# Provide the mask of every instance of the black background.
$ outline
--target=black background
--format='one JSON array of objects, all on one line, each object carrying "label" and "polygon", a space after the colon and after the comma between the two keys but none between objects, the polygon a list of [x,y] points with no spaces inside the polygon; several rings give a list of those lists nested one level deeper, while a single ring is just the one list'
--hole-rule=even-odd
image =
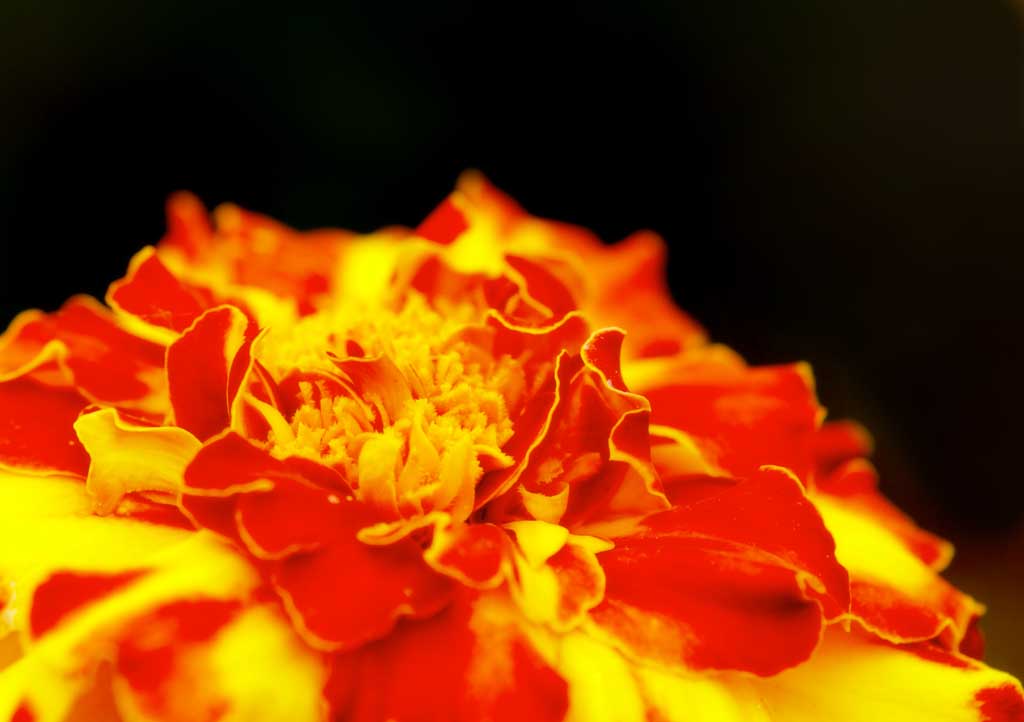
[{"label": "black background", "polygon": [[1024,484],[1021,470],[1024,355],[1020,315],[1024,260],[1024,113],[1021,26],[1011,2],[938,0],[834,2],[603,2],[540,6],[452,3],[230,4],[213,0],[155,4],[97,0],[83,4],[7,0],[0,13],[0,326],[25,307],[52,309],[75,291],[101,295],[137,248],[161,237],[163,198],[180,187],[196,191],[210,206],[229,199],[302,228],[334,225],[365,231],[388,224],[414,225],[447,193],[461,169],[477,167],[536,214],[579,222],[613,241],[642,226],[659,231],[671,243],[671,283],[678,300],[721,339],[758,364],[806,359],[816,368],[820,395],[835,416],[859,417],[875,432],[886,492],[928,526],[955,539],[962,553],[950,574],[991,605],[988,628],[992,662],[1024,674],[1024,580]]}]

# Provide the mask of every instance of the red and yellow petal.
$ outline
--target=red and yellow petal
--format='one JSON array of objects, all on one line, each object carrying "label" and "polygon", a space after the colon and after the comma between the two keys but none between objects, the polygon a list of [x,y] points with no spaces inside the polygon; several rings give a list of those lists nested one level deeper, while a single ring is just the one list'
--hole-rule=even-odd
[{"label": "red and yellow petal", "polygon": [[818,491],[811,496],[835,539],[837,559],[849,570],[851,581],[851,614],[861,625],[883,638],[897,643],[938,639],[949,648],[957,649],[967,634],[971,624],[984,610],[983,606],[942,579],[934,568],[915,550],[919,548],[909,543],[905,518],[900,515],[905,525],[892,524],[891,507],[873,498],[862,504],[857,497],[835,496]]},{"label": "red and yellow petal", "polygon": [[165,496],[171,504],[181,489],[184,470],[201,446],[199,440],[185,429],[173,426],[147,426],[131,422],[114,409],[107,408],[80,415],[74,423],[75,434],[90,456],[87,489],[94,499],[96,513],[107,514],[113,512],[124,496],[136,492],[156,492]]},{"label": "red and yellow petal", "polygon": [[835,559],[833,540],[810,501],[805,497],[798,481],[783,470],[767,468],[751,479],[731,485],[716,494],[648,517],[640,534],[615,540],[617,547],[598,556],[607,578],[605,601],[591,612],[597,624],[632,656],[699,669],[740,669],[766,676],[806,660],[816,646],[826,619],[838,618],[849,606],[847,573]]},{"label": "red and yellow petal", "polygon": [[131,261],[126,277],[111,284],[106,299],[110,307],[137,320],[138,324],[132,329],[141,335],[166,342],[173,340],[176,334],[184,331],[208,308],[214,305],[212,294],[206,289],[188,284],[176,278],[156,254],[156,250],[148,246],[135,255]]},{"label": "red and yellow petal", "polygon": [[[615,328],[592,333],[578,356],[561,355],[557,362],[551,391],[543,390],[535,396],[535,402],[550,399],[549,404],[535,410],[528,406],[523,415],[531,426],[537,422],[530,446],[522,453],[520,465],[494,475],[502,481],[495,491],[507,490],[505,497],[490,505],[487,517],[500,522],[540,513],[542,520],[574,526],[593,520],[648,512],[668,507],[651,461],[647,437],[648,406],[645,399],[626,390],[618,373],[618,356],[623,333]],[[513,437],[508,446],[514,448],[518,438]],[[483,484],[494,484],[489,478]]]},{"label": "red and yellow petal", "polygon": [[710,464],[734,476],[747,476],[763,465],[785,466],[806,483],[814,468],[815,435],[824,413],[817,401],[810,369],[806,364],[765,367],[748,367],[735,355],[720,347],[708,347],[667,359],[652,359],[627,365],[624,369],[626,382],[650,401],[652,423],[685,432],[693,439]]},{"label": "red and yellow petal", "polygon": [[233,306],[225,305],[203,312],[167,349],[167,373],[171,405],[176,424],[203,441],[229,427],[231,422],[230,373],[237,355],[252,339],[249,321],[245,314]]},{"label": "red and yellow petal", "polygon": [[535,643],[512,605],[499,591],[480,594],[462,594],[446,610],[426,621],[405,621],[390,636],[335,660],[334,678],[328,689],[336,719],[352,722],[376,722],[393,719],[414,722],[522,722],[562,722],[568,706],[567,685]]}]

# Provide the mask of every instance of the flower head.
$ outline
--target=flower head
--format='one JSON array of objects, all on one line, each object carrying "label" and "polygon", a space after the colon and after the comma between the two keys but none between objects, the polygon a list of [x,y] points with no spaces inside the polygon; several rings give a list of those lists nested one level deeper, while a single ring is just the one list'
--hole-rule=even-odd
[{"label": "flower head", "polygon": [[532,217],[477,175],[466,174],[453,194],[415,230],[387,229],[367,237],[339,231],[300,233],[230,205],[208,214],[191,195],[170,199],[168,233],[157,247],[142,249],[102,303],[77,296],[55,313],[26,312],[0,338],[0,569],[7,636],[0,658],[0,719],[249,720],[707,720],[1024,719],[1020,683],[980,663],[979,604],[940,579],[951,547],[913,524],[878,493],[867,433],[852,423],[824,423],[807,365],[749,367],[674,305],[662,277],[664,246],[648,232],[608,247],[580,228]]}]

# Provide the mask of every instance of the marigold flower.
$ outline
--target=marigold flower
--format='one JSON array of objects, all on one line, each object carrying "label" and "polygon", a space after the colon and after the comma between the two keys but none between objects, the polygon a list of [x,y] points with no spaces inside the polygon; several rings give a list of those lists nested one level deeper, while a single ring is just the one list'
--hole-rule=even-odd
[{"label": "marigold flower", "polygon": [[453,194],[415,230],[387,229],[364,237],[338,230],[301,233],[229,205],[208,214],[193,196],[175,195],[168,204],[168,232],[157,247],[140,250],[102,303],[76,296],[55,313],[25,312],[0,339],[0,601],[0,720],[76,720],[631,721],[1024,720],[1024,696],[1018,681],[979,662],[981,605],[940,578],[952,547],[917,527],[879,493],[867,433],[852,422],[826,423],[806,364],[751,368],[674,306],[662,279],[664,246],[648,232],[607,247],[583,229],[530,216],[477,175],[466,174]]}]

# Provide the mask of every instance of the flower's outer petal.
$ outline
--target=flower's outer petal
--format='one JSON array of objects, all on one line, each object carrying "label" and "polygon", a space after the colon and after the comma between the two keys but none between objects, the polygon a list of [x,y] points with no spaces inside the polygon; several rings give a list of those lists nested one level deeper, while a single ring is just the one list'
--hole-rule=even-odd
[{"label": "flower's outer petal", "polygon": [[70,377],[70,381],[90,400],[151,413],[160,413],[166,408],[166,392],[162,374],[164,354],[163,346],[135,336],[120,326],[111,312],[88,296],[76,296],[67,301],[58,312],[50,314],[28,312],[19,316],[0,340],[0,377],[28,363],[41,352],[47,343],[57,340],[62,346],[61,364]]},{"label": "flower's outer petal", "polygon": [[833,539],[796,479],[783,469],[766,468],[750,479],[726,487],[718,493],[646,518],[641,534],[614,540],[617,548],[597,555],[607,577],[605,602],[591,612],[598,625],[632,656],[697,669],[739,669],[766,676],[804,661],[817,645],[825,619],[838,618],[849,610],[848,575],[835,559]]},{"label": "flower's outer petal", "polygon": [[401,617],[423,618],[436,613],[448,603],[452,590],[452,582],[426,565],[421,548],[409,538],[388,546],[370,546],[358,541],[355,527],[342,527],[322,549],[264,563],[294,625],[308,644],[319,649],[350,649],[388,634]]},{"label": "flower's outer petal", "polygon": [[783,366],[747,367],[734,353],[712,346],[667,359],[652,359],[625,365],[624,374],[630,388],[650,399],[652,423],[680,430],[694,439],[711,464],[736,477],[751,475],[762,465],[775,465],[787,467],[806,483],[812,473],[815,436],[824,412],[817,402],[810,367],[801,363]]},{"label": "flower's outer petal", "polygon": [[318,722],[324,713],[322,692],[327,670],[319,655],[304,646],[281,613],[269,605],[256,605],[239,612],[233,603],[203,600],[172,604],[136,621],[117,647],[117,698],[128,719],[140,722],[189,722],[199,719],[214,719],[225,722]]},{"label": "flower's outer petal", "polygon": [[167,350],[167,372],[171,404],[176,424],[203,441],[230,426],[229,374],[236,357],[247,342],[251,342],[251,336],[247,338],[249,322],[245,314],[233,306],[227,305],[210,309],[197,318]]},{"label": "flower's outer petal", "polygon": [[102,515],[111,513],[126,494],[142,491],[154,491],[176,496],[181,488],[184,470],[202,444],[186,429],[170,426],[146,426],[135,424],[125,419],[114,409],[107,408],[80,415],[74,424],[74,430],[91,458],[87,479],[87,489],[95,500],[95,510]]},{"label": "flower's outer petal", "polygon": [[211,294],[207,289],[187,284],[175,277],[161,261],[152,247],[146,247],[132,258],[126,277],[111,284],[106,296],[107,303],[113,309],[138,319],[142,324],[131,330],[168,342],[186,329],[208,308],[214,304]]},{"label": "flower's outer petal", "polygon": [[761,681],[756,685],[772,718],[789,722],[862,722],[866,720],[899,720],[903,722],[930,722],[937,719],[955,722],[1021,722],[1024,718],[1024,696],[1019,683],[1008,675],[967,657],[950,653],[926,644],[895,646],[859,635],[845,633],[836,626],[826,634],[823,644],[809,661],[774,678]]},{"label": "flower's outer petal", "polygon": [[176,192],[169,197],[166,204],[166,214],[167,230],[160,242],[161,249],[170,248],[178,249],[189,259],[197,259],[209,246],[213,238],[213,230],[206,209],[200,200],[194,194],[187,192]]},{"label": "flower's outer petal", "polygon": [[[74,433],[73,423],[90,401],[73,388],[48,386],[30,376],[25,375],[0,382],[0,447],[0,466],[39,472],[65,472],[85,476],[90,459]],[[42,365],[56,369],[57,361],[48,361]]]},{"label": "flower's outer petal", "polygon": [[825,422],[815,435],[814,446],[814,455],[816,471],[816,479],[827,477],[835,472],[840,465],[853,459],[869,457],[873,452],[874,442],[869,432],[859,423],[847,420]]},{"label": "flower's outer petal", "polygon": [[0,544],[5,551],[0,561],[0,576],[6,585],[3,623],[34,634],[18,661],[0,672],[0,717],[24,703],[39,720],[64,720],[64,711],[90,681],[87,666],[106,653],[107,631],[116,631],[118,623],[171,601],[197,596],[232,598],[247,595],[259,578],[241,556],[209,536],[171,526],[118,517],[98,517],[91,514],[92,502],[82,483],[72,479],[3,473],[0,477]]},{"label": "flower's outer petal", "polygon": [[[836,557],[848,569],[851,579],[851,615],[863,626],[883,638],[896,643],[938,639],[949,648],[957,649],[967,634],[973,621],[985,611],[983,606],[945,581],[927,561],[935,557],[915,552],[920,549],[932,550],[931,546],[914,543],[925,535],[894,509],[872,487],[870,491],[843,497],[816,491],[810,495],[836,540]],[[846,464],[847,473],[874,476],[866,462]]]},{"label": "flower's outer petal", "polygon": [[582,309],[601,326],[620,325],[631,330],[625,349],[627,357],[667,354],[702,345],[706,337],[700,326],[675,305],[665,279],[665,243],[651,232],[638,233],[610,248],[584,228],[531,216],[512,199],[491,185],[480,173],[470,172],[461,175],[455,191],[418,227],[416,235],[450,247],[449,256],[504,257],[504,262],[523,278],[525,292],[548,308],[555,317],[570,307]]},{"label": "flower's outer petal", "polygon": [[328,689],[336,719],[351,722],[378,722],[382,720],[402,720],[406,722],[516,722],[562,722],[567,708],[567,691],[565,683],[525,631],[517,611],[500,592],[488,592],[478,597],[465,594],[445,610],[429,620],[404,622],[390,636],[352,653],[336,657],[334,677]]},{"label": "flower's outer petal", "polygon": [[819,475],[814,486],[814,491],[860,515],[870,517],[878,525],[900,539],[903,545],[923,563],[938,573],[945,569],[953,558],[954,550],[951,543],[919,527],[905,514],[881,494],[878,489],[878,475],[873,466],[866,459],[856,458],[841,464],[828,475]]}]

